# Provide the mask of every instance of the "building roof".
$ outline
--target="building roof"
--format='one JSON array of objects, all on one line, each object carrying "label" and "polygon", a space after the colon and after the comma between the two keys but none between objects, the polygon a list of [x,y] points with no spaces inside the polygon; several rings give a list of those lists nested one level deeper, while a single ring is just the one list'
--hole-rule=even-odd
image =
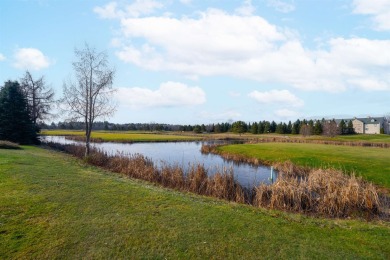
[{"label": "building roof", "polygon": [[385,120],[385,118],[383,117],[368,117],[366,118],[355,118],[358,120],[364,123],[365,124],[383,124]]},{"label": "building roof", "polygon": [[386,121],[384,117],[367,117],[365,118],[358,118],[340,119],[335,119],[335,121],[337,124],[338,125],[340,124],[341,120],[345,120],[344,121],[347,125],[349,121],[358,120],[364,123],[365,124],[382,124]]}]

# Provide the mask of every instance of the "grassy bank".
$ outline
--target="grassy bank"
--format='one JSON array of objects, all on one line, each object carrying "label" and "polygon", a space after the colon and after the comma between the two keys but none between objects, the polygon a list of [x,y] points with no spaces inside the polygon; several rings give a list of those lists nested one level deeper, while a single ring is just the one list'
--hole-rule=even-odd
[{"label": "grassy bank", "polygon": [[32,147],[23,147],[23,150],[0,150],[0,259],[43,258],[62,258],[66,259],[85,258],[234,258],[315,258],[354,259],[365,258],[388,259],[390,255],[388,240],[390,236],[390,224],[381,222],[365,222],[353,220],[333,220],[312,218],[299,215],[264,210],[189,194],[185,194],[156,187],[143,182],[120,177],[83,164],[80,161],[63,154]]},{"label": "grassy bank", "polygon": [[250,158],[256,158],[269,164],[277,162],[284,162],[290,160],[295,164],[301,166],[306,166],[312,168],[327,168],[331,167],[348,172],[353,172],[376,184],[390,189],[390,153],[388,149],[365,147],[335,146],[331,145],[309,144],[287,143],[263,143],[261,144],[251,144],[222,146],[217,149],[222,153],[233,154]]},{"label": "grassy bank", "polygon": [[[106,131],[93,131],[91,135],[91,139],[98,139],[102,141],[115,142],[158,142],[181,141],[190,141],[199,140],[203,138],[199,136],[190,136],[175,134],[148,133],[135,131],[136,132],[124,132],[116,131],[112,132]],[[81,131],[61,130],[44,130],[40,133],[43,135],[66,136],[71,136],[80,137],[85,136],[85,132]]]}]

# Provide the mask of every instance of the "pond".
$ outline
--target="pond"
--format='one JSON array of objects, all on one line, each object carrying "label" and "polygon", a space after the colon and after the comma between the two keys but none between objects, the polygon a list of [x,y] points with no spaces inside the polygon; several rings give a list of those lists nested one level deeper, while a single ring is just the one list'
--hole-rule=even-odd
[{"label": "pond", "polygon": [[[232,169],[236,180],[244,187],[252,187],[261,183],[270,184],[270,175],[271,169],[267,166],[253,166],[249,164],[243,163],[238,164],[224,159],[218,155],[200,153],[202,144],[212,144],[217,141],[199,141],[197,142],[159,142],[137,143],[127,144],[129,143],[116,143],[112,142],[92,143],[91,145],[110,154],[115,154],[118,152],[126,154],[141,154],[149,158],[154,162],[156,166],[160,166],[164,164],[181,166],[185,171],[190,165],[197,164],[202,164],[211,176],[217,171],[223,169]],[[65,144],[82,144],[84,143],[66,139],[64,136],[42,136],[40,140],[44,141]]]}]

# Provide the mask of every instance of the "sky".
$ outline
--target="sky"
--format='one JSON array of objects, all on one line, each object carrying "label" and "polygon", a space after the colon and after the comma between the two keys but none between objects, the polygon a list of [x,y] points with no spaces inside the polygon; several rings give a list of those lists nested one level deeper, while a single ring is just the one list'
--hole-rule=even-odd
[{"label": "sky", "polygon": [[[389,115],[390,108],[390,0],[149,0],[1,0],[0,5],[0,86],[7,80],[19,80],[28,69],[34,78],[45,77],[47,85],[53,87],[57,98],[61,98],[63,82],[74,77],[72,63],[75,59],[74,48],[83,48],[85,43],[108,54],[108,62],[116,71],[113,86],[117,90],[114,98],[117,104],[117,110],[114,116],[104,119],[116,123],[135,123],[204,124],[242,120],[248,122],[264,120],[287,121],[296,119],[345,118]],[[65,119],[59,115],[56,121]]]}]

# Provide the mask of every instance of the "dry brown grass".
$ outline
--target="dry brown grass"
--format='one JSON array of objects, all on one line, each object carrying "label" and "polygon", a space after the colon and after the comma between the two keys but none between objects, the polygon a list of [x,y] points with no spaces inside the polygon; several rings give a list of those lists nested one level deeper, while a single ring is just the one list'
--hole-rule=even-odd
[{"label": "dry brown grass", "polygon": [[256,188],[256,193],[254,201],[254,205],[276,209],[317,214],[324,216],[337,217],[343,217],[358,216],[368,218],[385,214],[386,210],[389,206],[385,200],[381,199],[375,186],[353,175],[349,176],[344,174],[340,171],[331,169],[322,169],[308,170],[295,166],[291,163],[286,163],[278,167],[279,171],[279,176],[275,183],[271,185],[261,185]]},{"label": "dry brown grass", "polygon": [[[344,175],[341,171],[329,169],[325,170],[321,169],[311,170],[302,167],[298,167],[289,162],[274,165],[278,172],[278,179],[271,185],[260,185],[251,191],[243,188],[235,179],[231,169],[223,169],[209,177],[207,170],[200,164],[191,165],[186,173],[182,167],[165,165],[158,169],[151,160],[140,154],[131,155],[119,154],[112,156],[100,151],[92,149],[91,155],[85,160],[89,163],[133,178],[140,179],[159,184],[166,187],[182,191],[187,191],[239,203],[245,203],[260,207],[306,213],[313,215],[344,218],[349,217],[362,217],[369,219],[374,217],[389,218],[389,198],[385,195],[380,195],[375,186],[357,177]],[[49,143],[49,146],[72,154],[80,158],[84,158],[84,146],[64,145]]]},{"label": "dry brown grass", "polygon": [[0,140],[0,149],[21,149],[21,146],[20,148],[19,144],[8,141],[2,140]]}]

